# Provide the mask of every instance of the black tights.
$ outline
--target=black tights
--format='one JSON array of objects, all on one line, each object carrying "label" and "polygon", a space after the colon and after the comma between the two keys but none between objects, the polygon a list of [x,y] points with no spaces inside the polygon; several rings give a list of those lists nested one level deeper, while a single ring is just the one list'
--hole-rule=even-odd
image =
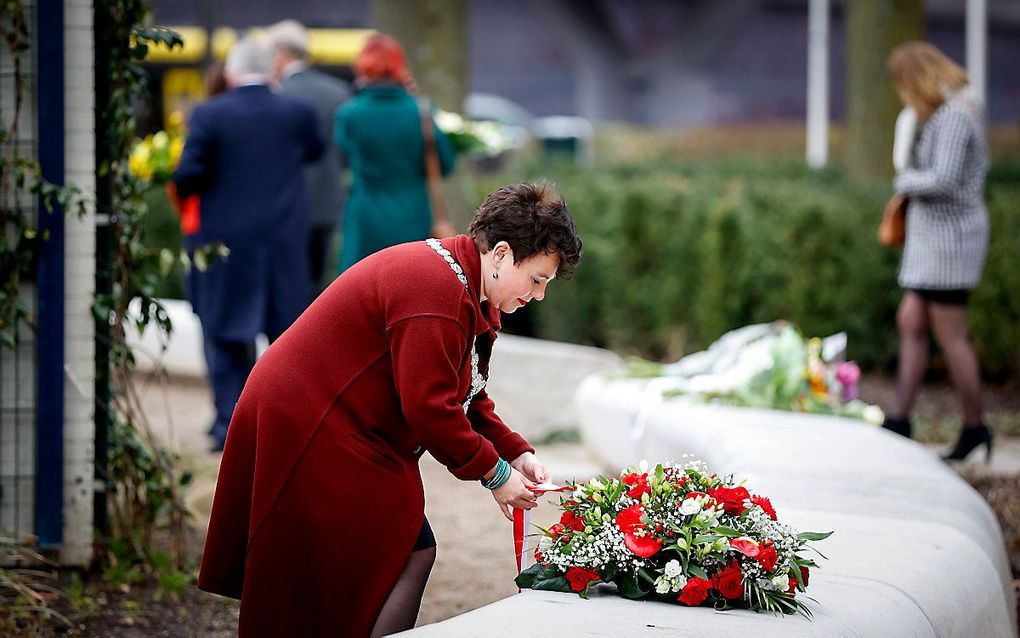
[{"label": "black tights", "polygon": [[372,638],[385,636],[414,628],[419,611],[424,590],[436,557],[435,546],[412,552],[409,560],[385,603],[378,617],[371,633]]},{"label": "black tights", "polygon": [[926,301],[914,291],[906,291],[896,314],[900,338],[900,354],[895,406],[892,418],[906,418],[910,415],[920,383],[927,368],[929,356],[929,328],[945,358],[951,379],[961,402],[965,426],[976,426],[982,422],[982,403],[979,366],[977,358],[969,339],[965,305],[945,304]]}]

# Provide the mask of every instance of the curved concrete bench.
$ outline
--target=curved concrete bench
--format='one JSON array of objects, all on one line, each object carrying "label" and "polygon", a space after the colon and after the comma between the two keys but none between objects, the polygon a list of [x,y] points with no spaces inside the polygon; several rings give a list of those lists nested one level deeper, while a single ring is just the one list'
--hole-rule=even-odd
[{"label": "curved concrete bench", "polygon": [[711,406],[661,398],[652,381],[591,376],[580,386],[576,403],[585,444],[603,463],[614,470],[641,460],[667,461],[689,453],[704,459],[715,471],[745,477],[753,491],[770,496],[782,520],[804,530],[835,530],[834,536],[816,545],[828,557],[813,574],[809,594],[814,620],[739,611],[720,613],[650,602],[638,603],[603,593],[587,601],[570,594],[528,591],[449,620],[406,632],[414,636],[474,637],[491,631],[516,636],[584,635],[605,636],[870,636],[1008,637],[1016,635],[1015,597],[1001,532],[987,503],[928,449],[857,420],[773,411]]}]

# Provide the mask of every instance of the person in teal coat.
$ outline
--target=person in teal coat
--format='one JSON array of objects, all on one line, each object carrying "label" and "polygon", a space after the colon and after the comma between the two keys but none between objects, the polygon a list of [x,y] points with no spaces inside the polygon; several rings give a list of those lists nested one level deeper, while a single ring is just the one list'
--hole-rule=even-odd
[{"label": "person in teal coat", "polygon": [[[403,51],[395,40],[382,34],[371,37],[358,57],[355,70],[361,91],[337,111],[334,139],[347,159],[353,178],[344,214],[343,237],[338,270],[339,274],[370,254],[392,245],[426,239],[432,231],[443,236],[455,234],[445,219],[434,219],[430,204],[425,165],[425,141],[415,84],[407,68]],[[455,148],[433,121],[434,140],[441,174],[445,176],[453,169],[456,155]]]}]

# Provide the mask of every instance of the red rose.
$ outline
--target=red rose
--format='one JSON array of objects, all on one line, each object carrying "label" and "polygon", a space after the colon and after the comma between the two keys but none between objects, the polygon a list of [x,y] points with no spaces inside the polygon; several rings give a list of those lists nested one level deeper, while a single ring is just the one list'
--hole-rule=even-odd
[{"label": "red rose", "polygon": [[766,542],[761,548],[756,558],[758,562],[765,571],[769,572],[773,570],[778,560],[778,556],[776,551],[770,542]]},{"label": "red rose", "polygon": [[563,525],[575,531],[583,531],[585,527],[583,520],[572,512],[566,510],[561,517],[560,522]]},{"label": "red rose", "polygon": [[708,491],[709,495],[713,497],[723,505],[725,511],[730,514],[735,516],[741,514],[746,508],[744,504],[746,500],[750,498],[749,492],[743,486],[731,487],[719,486]]},{"label": "red rose", "polygon": [[544,558],[542,552],[536,549],[534,553],[534,557],[537,563],[543,563]]},{"label": "red rose", "polygon": [[584,568],[575,566],[568,569],[565,575],[573,591],[578,592],[583,591],[591,581],[599,581],[600,577],[596,570],[589,568]]},{"label": "red rose", "polygon": [[616,523],[623,533],[630,533],[646,527],[641,519],[643,514],[644,507],[638,503],[618,512]]},{"label": "red rose", "polygon": [[557,524],[552,525],[548,530],[549,535],[554,538],[559,538],[563,533],[566,529],[564,525],[560,523],[555,523]]},{"label": "red rose", "polygon": [[711,581],[700,577],[692,577],[684,586],[677,601],[689,606],[697,606],[705,601],[711,588]]},{"label": "red rose", "polygon": [[621,481],[632,488],[626,493],[630,498],[640,499],[643,494],[650,493],[650,489],[647,483],[647,473],[639,474],[631,473],[622,477]]},{"label": "red rose", "polygon": [[[799,568],[801,576],[800,581],[801,586],[807,587],[809,578],[809,571],[807,567],[800,566]],[[790,586],[787,593],[791,594],[795,594],[797,587],[797,580],[794,578],[790,578]]]},{"label": "red rose", "polygon": [[725,568],[712,576],[712,586],[724,597],[730,599],[741,599],[743,596],[743,576],[738,562],[735,560],[727,564]]},{"label": "red rose", "polygon": [[769,499],[763,496],[756,495],[751,497],[751,501],[765,511],[768,516],[773,520],[777,520],[776,512]]},{"label": "red rose", "polygon": [[621,482],[629,486],[633,486],[641,482],[647,482],[647,474],[628,473],[621,478]]}]

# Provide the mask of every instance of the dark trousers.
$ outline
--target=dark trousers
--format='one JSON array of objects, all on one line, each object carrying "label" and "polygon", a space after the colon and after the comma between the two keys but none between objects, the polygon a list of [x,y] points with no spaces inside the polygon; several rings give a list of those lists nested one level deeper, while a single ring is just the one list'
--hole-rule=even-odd
[{"label": "dark trousers", "polygon": [[330,253],[331,243],[335,227],[334,223],[323,225],[314,225],[310,227],[308,238],[308,250],[311,282],[313,295],[317,295],[326,285],[327,268],[331,269],[327,257]]},{"label": "dark trousers", "polygon": [[219,447],[225,440],[232,413],[256,360],[256,350],[255,343],[225,341],[213,338],[204,338],[204,348],[209,381],[213,394],[216,416],[211,433]]}]

